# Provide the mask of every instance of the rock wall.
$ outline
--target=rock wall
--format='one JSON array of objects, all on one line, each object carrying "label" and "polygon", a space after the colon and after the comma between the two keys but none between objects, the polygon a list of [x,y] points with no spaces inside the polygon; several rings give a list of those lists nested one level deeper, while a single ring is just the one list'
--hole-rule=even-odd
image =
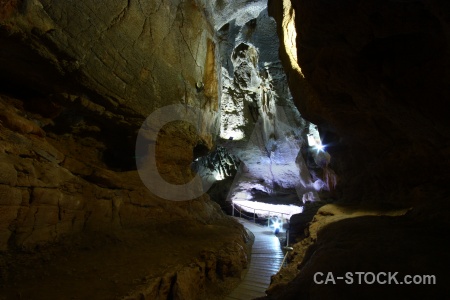
[{"label": "rock wall", "polygon": [[269,16],[264,1],[258,1],[238,11],[231,12],[227,23],[224,23],[225,18],[215,18],[219,22],[218,33],[222,66],[221,131],[220,129],[221,144],[244,162],[231,189],[228,201],[261,198],[257,195],[266,197],[290,194],[299,204],[304,194],[312,192],[318,197],[300,149],[308,148],[307,141],[308,123],[303,119],[294,105],[282,66],[278,56],[278,40],[275,21]]},{"label": "rock wall", "polygon": [[[281,41],[280,54],[297,107],[305,118],[317,124],[327,150],[331,155],[331,166],[337,173],[337,199],[344,204],[357,204],[349,211],[334,211],[328,206],[321,208],[304,234],[303,241],[294,245],[294,252],[290,266],[276,276],[267,299],[348,299],[355,295],[360,298],[379,299],[441,298],[449,295],[447,271],[441,266],[449,262],[449,249],[444,240],[448,239],[448,226],[449,198],[446,186],[449,179],[449,126],[445,102],[450,97],[449,75],[449,19],[450,7],[442,1],[366,1],[350,0],[337,2],[325,1],[284,1],[269,1],[269,12],[277,21],[277,29]],[[414,285],[350,284],[342,282],[325,286],[312,281],[317,272],[339,276],[356,271],[371,272],[398,272],[400,281],[408,274],[436,276],[436,285]],[[382,217],[383,211],[397,207],[411,208],[404,216]],[[343,214],[357,216],[371,210],[376,216],[358,217],[342,220]]]},{"label": "rock wall", "polygon": [[365,1],[351,0],[334,4],[324,1],[269,1],[270,13],[277,19],[278,31],[281,41],[280,54],[289,79],[289,83],[297,106],[304,117],[318,125],[325,144],[332,157],[332,167],[337,171],[339,178],[340,198],[348,201],[387,202],[396,204],[422,206],[432,194],[434,201],[445,198],[445,187],[448,180],[449,125],[446,113],[446,99],[450,97],[449,78],[449,38],[448,5],[438,1]]},{"label": "rock wall", "polygon": [[[293,245],[293,249],[288,255],[289,264],[273,277],[265,299],[353,299],[356,292],[359,297],[371,299],[417,299],[446,297],[450,291],[447,284],[449,277],[445,267],[450,258],[448,247],[443,246],[448,238],[447,229],[441,225],[413,221],[407,216],[400,217],[408,210],[402,209],[392,210],[378,207],[364,208],[348,205],[343,206],[331,204],[320,207],[308,229],[308,237]],[[403,280],[406,275],[418,276],[429,275],[434,276],[436,283],[408,284]],[[327,274],[332,274],[333,279],[324,284]],[[383,276],[382,272],[390,273],[395,280]],[[378,275],[379,279],[372,281],[371,273]],[[357,272],[364,272],[360,278]],[[340,275],[345,280],[339,280]]]},{"label": "rock wall", "polygon": [[[182,266],[178,266],[163,276],[149,279],[132,291],[122,300],[147,299],[167,299],[173,297],[173,299],[209,299],[221,296],[215,295],[213,291],[208,290],[212,283],[215,283],[228,277],[241,277],[242,270],[247,268],[248,260],[244,249],[245,245],[241,245],[242,241],[238,241],[217,251],[206,250],[202,252],[200,257],[194,260],[187,265]],[[225,295],[229,292],[227,288]]]},{"label": "rock wall", "polygon": [[188,124],[170,123],[160,132],[157,145],[158,169],[169,182],[177,184],[187,182],[193,177],[190,165],[194,158],[194,148],[199,144],[210,150],[218,131],[220,81],[218,56],[214,32],[204,9],[206,4],[201,1],[78,1],[74,2],[37,0],[11,1],[0,1],[0,125],[1,147],[0,250],[18,246],[30,246],[56,240],[61,236],[85,230],[116,230],[124,227],[149,225],[155,222],[169,222],[181,219],[204,222],[221,217],[220,210],[205,197],[183,203],[175,203],[153,196],[143,185],[136,171],[135,143],[138,130],[145,118],[154,111],[169,104],[180,104],[202,110],[199,133]]},{"label": "rock wall", "polygon": [[[78,84],[97,96],[96,100],[109,109],[120,111],[122,116],[129,118],[148,115],[157,108],[171,103],[182,103],[197,106],[202,99],[204,105],[217,106],[217,76],[215,68],[214,34],[201,6],[201,1],[169,1],[165,3],[133,1],[116,1],[88,3],[83,2],[69,3],[54,1],[22,1],[8,15],[2,18],[2,42],[4,51],[2,57],[2,71],[4,79],[8,83],[20,82],[22,87],[45,89],[55,93],[55,85],[63,85],[63,89],[67,90],[69,84]],[[205,82],[208,86],[203,97],[198,96],[195,87],[197,82]],[[3,1],[1,5],[11,7],[13,1]],[[43,66],[47,66],[46,75],[55,77],[42,76]],[[66,81],[76,78],[76,83]]]},{"label": "rock wall", "polygon": [[[36,114],[26,112],[21,101],[5,96],[0,96],[0,118],[1,122],[0,133],[1,148],[0,205],[1,220],[0,249],[5,250],[20,246],[29,247],[39,244],[56,241],[61,237],[85,230],[92,231],[111,231],[173,222],[181,220],[207,222],[221,217],[220,209],[204,196],[196,200],[178,203],[155,197],[142,183],[136,170],[118,172],[111,170],[99,158],[106,147],[103,143],[89,136],[78,136],[72,133],[67,133],[60,135],[50,132],[46,134],[37,124],[49,121]],[[171,180],[181,176],[176,173]]]}]

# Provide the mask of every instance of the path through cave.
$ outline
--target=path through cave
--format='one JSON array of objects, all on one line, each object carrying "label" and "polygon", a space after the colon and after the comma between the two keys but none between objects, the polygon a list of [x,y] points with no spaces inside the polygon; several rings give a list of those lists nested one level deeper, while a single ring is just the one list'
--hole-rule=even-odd
[{"label": "path through cave", "polygon": [[[239,10],[231,13],[233,6],[215,10],[215,27],[218,31],[219,51],[221,65],[222,89],[220,107],[220,136],[217,142],[218,150],[207,158],[197,158],[194,167],[207,183],[215,182],[208,192],[212,199],[221,204],[230,215],[232,202],[248,214],[254,214],[259,207],[258,215],[262,218],[275,215],[287,222],[292,215],[302,211],[304,203],[318,201],[320,192],[326,197],[324,192],[329,189],[322,176],[322,168],[329,164],[330,158],[325,149],[316,147],[322,143],[316,126],[303,119],[294,104],[279,56],[279,46],[275,20],[269,16],[265,1],[242,3]],[[232,172],[224,171],[222,165],[231,166]],[[208,167],[214,165],[215,169]]]},{"label": "path through cave", "polygon": [[[238,284],[250,263],[252,237],[239,222],[223,213],[222,209],[231,214],[231,203],[249,206],[291,205],[303,213],[290,217],[291,251],[284,269],[272,277],[264,299],[450,299],[449,272],[449,145],[448,100],[450,96],[450,8],[448,1],[430,0],[399,1],[385,0],[298,1],[290,0],[97,0],[60,1],[54,0],[0,0],[0,299],[196,299],[220,300]],[[385,272],[414,275],[414,279],[437,279],[436,283],[420,285],[350,284],[322,285],[314,281],[316,272],[343,274],[365,271],[367,275]],[[168,107],[177,107],[172,117],[179,118],[158,128],[145,126],[147,117]],[[168,184],[159,185],[139,173],[142,162],[152,166]],[[192,190],[175,199],[168,194],[188,182],[194,182]],[[192,111],[199,112],[193,123],[180,121]],[[137,147],[136,139],[143,126],[144,147]],[[196,171],[211,188],[204,194]],[[155,149],[150,164],[145,155]],[[245,213],[262,215],[254,207]],[[150,181],[159,193],[147,187]]]}]

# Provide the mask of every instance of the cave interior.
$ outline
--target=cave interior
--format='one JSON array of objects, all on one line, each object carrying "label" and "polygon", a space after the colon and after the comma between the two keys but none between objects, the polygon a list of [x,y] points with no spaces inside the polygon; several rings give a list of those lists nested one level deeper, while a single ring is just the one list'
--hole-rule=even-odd
[{"label": "cave interior", "polygon": [[[146,0],[108,1],[0,0],[0,299],[224,299],[246,274],[254,236],[237,221],[238,216],[265,226],[276,218],[282,225],[275,233],[286,256],[286,264],[272,277],[261,299],[450,299],[449,276],[450,254],[449,231],[450,130],[447,103],[450,99],[450,6],[445,0],[350,0],[334,1],[276,0]],[[364,272],[364,282],[358,284],[343,282],[317,283],[317,274],[344,276]],[[375,274],[398,273],[397,279],[411,275],[414,284],[367,283]],[[427,285],[421,279],[435,280]]]}]

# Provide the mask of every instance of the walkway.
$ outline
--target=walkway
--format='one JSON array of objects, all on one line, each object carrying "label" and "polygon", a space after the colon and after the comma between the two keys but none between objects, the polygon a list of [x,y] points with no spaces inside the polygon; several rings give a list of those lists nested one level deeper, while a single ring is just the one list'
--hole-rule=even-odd
[{"label": "walkway", "polygon": [[245,277],[238,287],[234,290],[224,299],[229,300],[234,300],[238,299],[243,300],[248,300],[260,297],[265,296],[265,291],[268,287],[270,283],[270,279],[272,275],[278,272],[283,259],[283,255],[278,238],[275,236],[270,228],[258,225],[250,222],[246,220],[237,218],[237,220],[241,223],[254,234],[255,240],[252,248],[250,265]]}]

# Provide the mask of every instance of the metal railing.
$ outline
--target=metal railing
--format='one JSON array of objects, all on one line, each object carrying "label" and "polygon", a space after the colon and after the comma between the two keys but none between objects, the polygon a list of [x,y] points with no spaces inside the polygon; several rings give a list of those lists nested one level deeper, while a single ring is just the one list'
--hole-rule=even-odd
[{"label": "metal railing", "polygon": [[[284,215],[290,215],[285,213],[269,210],[259,209],[243,205],[237,204],[236,205],[233,201],[232,204],[232,216],[235,216],[235,210],[239,213],[239,217],[242,218],[242,215],[246,216],[250,219],[253,218],[253,222],[256,223],[256,218],[257,212],[261,214],[260,212],[268,212],[268,228],[270,225],[269,220],[274,214],[281,215],[281,220],[283,221],[285,220]],[[242,207],[249,208],[247,209],[253,210],[253,216],[251,216],[247,214],[242,212]],[[235,207],[239,207],[239,210]],[[286,220],[290,220],[287,217]]]},{"label": "metal railing", "polygon": [[[271,218],[274,214],[281,215],[281,218],[282,224],[287,223],[288,225],[286,229],[286,247],[290,246],[289,245],[289,218],[284,218],[285,214],[287,217],[289,214],[284,213],[271,210],[258,209],[251,207],[234,203],[233,201],[232,204],[232,215],[234,218],[235,214],[235,211],[240,213],[239,214],[239,218],[242,218],[243,214],[246,220],[247,218],[248,220],[253,219],[253,222],[256,223],[257,216],[257,212],[261,214],[263,214],[259,212],[266,212],[268,213],[267,222],[267,227],[270,227],[270,222]],[[248,209],[253,210],[253,216],[251,216],[247,211],[247,213],[242,211],[242,207],[244,207]],[[239,209],[235,208],[238,207]]]},{"label": "metal railing", "polygon": [[[289,214],[274,211],[270,210],[258,209],[243,205],[237,204],[236,205],[233,201],[232,203],[232,216],[235,217],[235,210],[240,213],[239,214],[239,218],[243,218],[242,217],[243,214],[246,218],[247,219],[253,219],[253,222],[256,223],[256,212],[259,211],[264,212],[268,212],[267,222],[267,226],[270,227],[270,221],[272,214],[270,213],[279,214],[280,214],[282,222],[284,223],[284,215],[288,215]],[[289,252],[294,250],[293,249],[293,248],[289,246],[289,219],[286,218],[288,226],[286,230],[286,246],[282,248],[286,251],[278,272],[282,269],[287,257]],[[253,216],[250,215],[244,212],[242,212],[242,207],[245,207],[251,210],[253,210]],[[239,207],[239,210],[235,207]]]}]

